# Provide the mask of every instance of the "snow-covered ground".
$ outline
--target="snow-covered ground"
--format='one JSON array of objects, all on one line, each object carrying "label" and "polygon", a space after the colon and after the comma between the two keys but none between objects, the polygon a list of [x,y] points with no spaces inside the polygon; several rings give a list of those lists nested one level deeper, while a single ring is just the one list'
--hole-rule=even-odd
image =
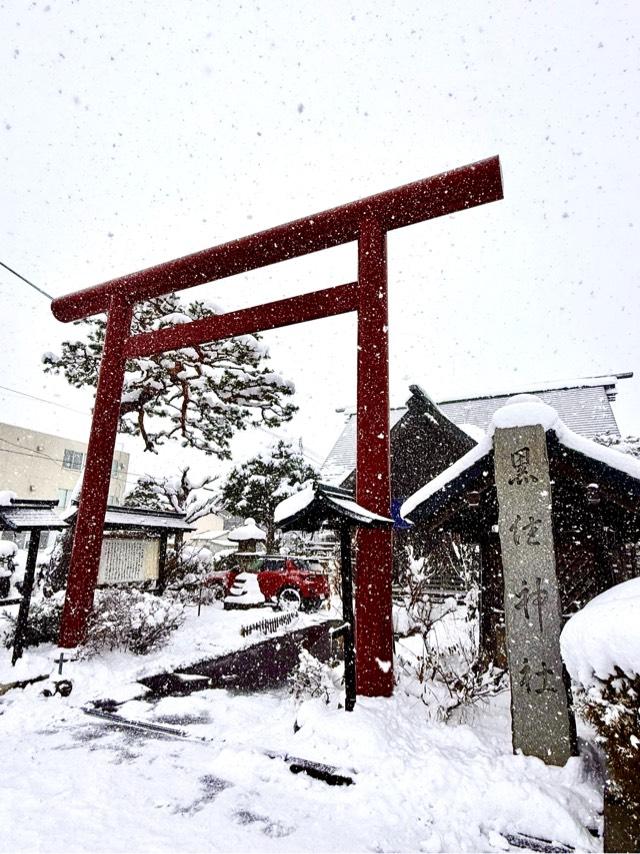
[{"label": "snow-covered ground", "polygon": [[[548,767],[536,758],[511,755],[508,692],[474,708],[462,724],[432,722],[423,703],[399,687],[391,700],[359,698],[353,714],[319,700],[296,701],[287,690],[253,695],[214,690],[151,702],[132,698],[118,710],[126,718],[164,724],[184,730],[190,738],[167,737],[113,726],[86,715],[81,707],[96,696],[136,696],[132,679],[167,665],[196,660],[216,644],[221,651],[239,636],[239,625],[265,617],[264,609],[227,613],[211,606],[198,618],[193,613],[165,650],[143,659],[120,654],[65,665],[63,675],[74,679],[74,690],[68,698],[42,696],[43,682],[0,696],[3,770],[0,780],[0,851],[156,852],[161,851],[488,851],[512,849],[503,834],[518,832],[572,845],[583,851],[599,850],[601,844],[584,829],[598,826],[601,805],[600,784],[590,762],[574,758],[563,768]],[[285,761],[265,756],[265,750],[326,762],[354,772],[355,785],[335,788],[303,774],[293,775]],[[26,653],[18,667],[12,669],[3,659],[0,681],[21,678],[51,664],[53,647]]]}]

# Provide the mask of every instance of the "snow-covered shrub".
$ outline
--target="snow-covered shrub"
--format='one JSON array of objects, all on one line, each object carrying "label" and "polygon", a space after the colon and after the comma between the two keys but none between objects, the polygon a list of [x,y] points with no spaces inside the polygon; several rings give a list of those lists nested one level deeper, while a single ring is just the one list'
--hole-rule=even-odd
[{"label": "snow-covered shrub", "polygon": [[327,704],[336,703],[341,693],[341,674],[327,664],[320,661],[313,656],[305,649],[301,649],[299,655],[299,664],[289,677],[289,690],[297,701],[320,698]]},{"label": "snow-covered shrub", "polygon": [[[131,588],[110,588],[97,591],[95,595],[94,607],[88,622],[87,636],[84,646],[87,655],[92,655],[101,651],[119,649],[142,655],[166,643],[170,634],[184,622],[184,609],[181,603],[165,599]],[[35,599],[31,604],[24,643],[25,647],[58,642],[65,593],[61,591],[47,598]],[[12,647],[15,633],[16,616],[6,615],[3,642],[6,647]]]},{"label": "snow-covered shrub", "polygon": [[97,591],[93,611],[89,618],[87,636],[84,646],[88,656],[107,650],[121,650],[143,655],[165,644],[173,631],[180,627],[185,620],[184,608],[182,604],[174,600],[163,598],[131,588],[110,588]]},{"label": "snow-covered shrub", "polygon": [[598,679],[589,687],[575,692],[575,707],[577,712],[595,728],[598,738],[615,768],[611,768],[614,779],[620,777],[621,772],[628,770],[636,777],[640,755],[640,675],[630,676],[616,667],[616,673],[605,679]]},{"label": "snow-covered shrub", "polygon": [[[640,578],[633,578],[606,591],[593,599],[567,622],[561,636],[561,649],[563,658],[574,683],[574,704],[577,712],[595,728],[598,740],[605,750],[607,758],[607,791],[605,799],[605,850],[629,850],[638,849],[623,847],[628,833],[635,834],[635,845],[640,834],[640,637],[638,631],[638,614],[640,610]],[[615,832],[609,827],[616,824]]]},{"label": "snow-covered shrub", "polygon": [[[34,599],[31,603],[24,641],[25,648],[47,643],[57,643],[58,639],[65,595],[63,591],[48,598]],[[5,625],[2,642],[9,649],[13,644],[16,627],[17,615],[6,614]]]},{"label": "snow-covered shrub", "polygon": [[478,645],[478,588],[473,584],[461,605],[453,596],[437,603],[425,589],[422,577],[415,575],[415,563],[404,600],[395,604],[393,614],[396,655],[396,680],[401,690],[412,696],[419,697],[434,718],[448,721],[456,709],[467,707],[502,690],[505,683],[503,669],[481,667]]},{"label": "snow-covered shrub", "polygon": [[203,586],[204,579],[214,568],[214,559],[211,550],[203,546],[185,543],[176,551],[170,548],[167,555],[166,572],[167,588],[168,593],[186,604],[195,604],[201,599],[202,604],[210,604],[216,599],[215,592],[210,588]]}]

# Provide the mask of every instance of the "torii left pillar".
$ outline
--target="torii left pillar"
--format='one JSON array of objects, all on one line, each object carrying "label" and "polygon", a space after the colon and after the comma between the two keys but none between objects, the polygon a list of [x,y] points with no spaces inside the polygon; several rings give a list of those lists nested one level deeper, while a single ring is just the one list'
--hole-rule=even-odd
[{"label": "torii left pillar", "polygon": [[97,581],[104,520],[107,506],[112,462],[118,427],[126,361],[125,345],[130,333],[133,305],[124,297],[116,293],[111,299],[91,430],[88,446],[81,498],[77,516],[71,560],[74,571],[69,573],[59,641],[61,647],[72,648],[84,641],[86,623],[93,606],[94,591]]}]

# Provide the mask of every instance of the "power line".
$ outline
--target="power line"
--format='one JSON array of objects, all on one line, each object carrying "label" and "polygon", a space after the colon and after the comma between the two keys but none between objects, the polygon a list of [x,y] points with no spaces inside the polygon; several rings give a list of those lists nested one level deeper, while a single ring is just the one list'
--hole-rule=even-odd
[{"label": "power line", "polygon": [[54,300],[52,296],[16,271],[0,260],[0,265],[14,275],[23,281],[35,290],[50,300]]},{"label": "power line", "polygon": [[90,417],[90,413],[73,408],[57,402],[30,394],[14,389],[0,385],[0,389],[22,396],[41,402],[43,402],[58,408],[63,408],[78,414]]}]

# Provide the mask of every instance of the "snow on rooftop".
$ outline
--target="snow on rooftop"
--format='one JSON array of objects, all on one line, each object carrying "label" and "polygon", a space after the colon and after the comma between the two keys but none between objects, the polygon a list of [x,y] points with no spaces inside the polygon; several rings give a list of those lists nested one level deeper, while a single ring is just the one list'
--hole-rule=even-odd
[{"label": "snow on rooftop", "polygon": [[[602,434],[621,435],[611,405],[615,392],[617,380],[630,376],[622,373],[603,376],[561,381],[535,383],[526,388],[512,388],[509,392],[479,395],[438,401],[437,406],[443,415],[477,440],[477,429],[475,434],[470,432],[469,424],[485,432],[489,428],[493,414],[513,396],[520,393],[530,393],[538,396],[557,411],[561,419],[572,431],[589,438]],[[356,465],[356,423],[355,410],[345,410],[346,423],[321,468],[322,481],[340,485]],[[390,427],[394,426],[408,410],[406,406],[390,409]]]},{"label": "snow on rooftop", "polygon": [[445,400],[440,403],[451,403],[469,400],[476,400],[488,397],[501,397],[526,393],[533,393],[568,389],[598,387],[616,385],[618,379],[627,378],[628,373],[620,373],[590,377],[576,378],[561,380],[548,380],[529,383],[520,387],[512,387],[508,390],[500,388],[481,395],[475,394],[466,395],[460,394],[455,398]]},{"label": "snow on rooftop", "polygon": [[616,673],[616,667],[632,677],[640,673],[640,631],[638,621],[640,610],[640,578],[633,578],[606,591],[593,599],[567,622],[560,637],[561,650],[567,669],[574,680],[586,687],[593,685],[599,679],[606,679]]},{"label": "snow on rooftop", "polygon": [[354,500],[341,498],[335,496],[331,496],[331,501],[354,515],[360,516],[363,520],[367,520],[385,522],[389,522],[388,518],[375,513],[372,511],[368,510],[355,502]]},{"label": "snow on rooftop", "polygon": [[284,519],[294,515],[307,507],[315,499],[315,488],[313,484],[310,484],[301,490],[292,494],[277,505],[274,511],[274,521],[276,525]]},{"label": "snow on rooftop", "polygon": [[545,431],[552,430],[561,444],[640,481],[640,460],[609,447],[603,446],[572,431],[560,419],[556,410],[533,394],[522,394],[510,398],[508,402],[494,413],[484,438],[472,449],[455,463],[407,499],[401,507],[401,516],[406,517],[417,507],[446,486],[491,451],[495,429],[500,429],[541,424]]},{"label": "snow on rooftop", "polygon": [[457,425],[460,429],[476,442],[480,442],[484,438],[485,430],[481,428],[474,424],[468,423],[462,423]]}]

